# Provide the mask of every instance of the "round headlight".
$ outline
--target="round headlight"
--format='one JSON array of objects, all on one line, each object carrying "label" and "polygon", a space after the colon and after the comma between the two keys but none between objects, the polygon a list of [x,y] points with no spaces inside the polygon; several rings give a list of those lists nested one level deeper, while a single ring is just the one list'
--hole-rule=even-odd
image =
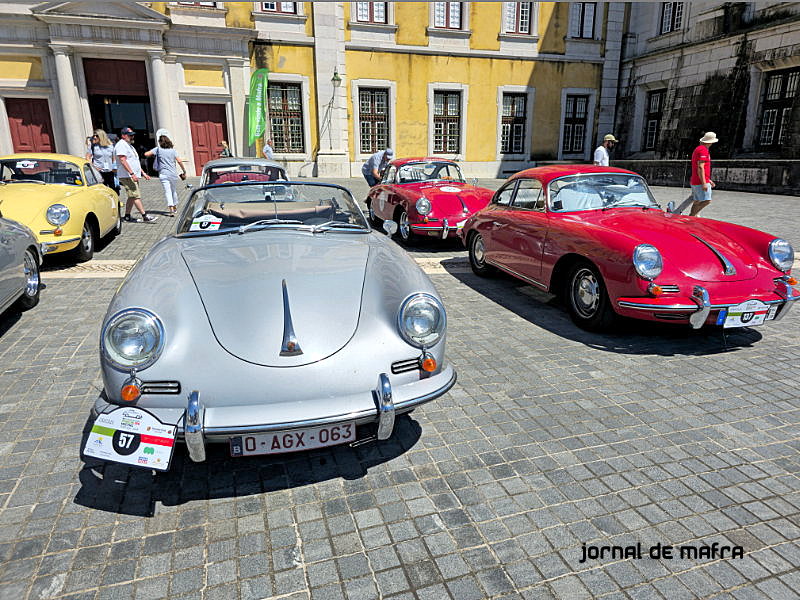
[{"label": "round headlight", "polygon": [[419,214],[424,216],[429,214],[431,211],[431,204],[429,200],[423,196],[418,199],[416,203],[416,209]]},{"label": "round headlight", "polygon": [[53,204],[46,210],[46,218],[49,223],[55,226],[62,226],[70,219],[70,212],[68,208],[62,204]]},{"label": "round headlight", "polygon": [[398,329],[401,336],[406,342],[416,347],[430,347],[434,345],[441,339],[446,327],[446,316],[444,308],[440,301],[431,295],[420,293],[408,297],[401,306],[398,315]]},{"label": "round headlight", "polygon": [[661,254],[657,248],[649,244],[640,244],[635,249],[633,255],[633,263],[636,270],[639,275],[644,278],[650,280],[654,279],[660,275],[663,269],[663,262]]},{"label": "round headlight", "polygon": [[164,340],[164,329],[160,320],[152,313],[143,309],[130,309],[119,312],[106,323],[101,334],[101,351],[106,360],[118,369],[127,371],[132,368],[143,369],[153,364],[159,357],[163,348]]},{"label": "round headlight", "polygon": [[794,260],[794,251],[792,246],[788,241],[778,238],[771,241],[769,245],[769,257],[774,266],[780,270],[784,271],[788,271],[792,268]]}]

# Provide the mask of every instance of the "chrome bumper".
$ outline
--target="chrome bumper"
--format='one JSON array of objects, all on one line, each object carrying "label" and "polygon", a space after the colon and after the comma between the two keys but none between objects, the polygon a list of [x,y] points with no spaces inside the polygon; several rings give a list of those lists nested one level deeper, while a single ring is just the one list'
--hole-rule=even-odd
[{"label": "chrome bumper", "polygon": [[52,242],[40,242],[40,250],[42,255],[45,255],[53,251],[60,245],[76,242],[80,240],[80,237],[76,237]]}]

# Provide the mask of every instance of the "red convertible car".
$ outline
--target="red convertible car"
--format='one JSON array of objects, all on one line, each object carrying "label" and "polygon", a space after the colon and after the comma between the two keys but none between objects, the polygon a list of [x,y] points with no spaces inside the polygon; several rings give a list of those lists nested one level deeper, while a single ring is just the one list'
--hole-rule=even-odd
[{"label": "red convertible car", "polygon": [[709,219],[665,213],[655,201],[644,179],[631,171],[608,167],[564,165],[529,169],[514,175],[496,192],[490,205],[469,219],[461,232],[474,273],[486,276],[497,268],[540,288],[562,296],[575,323],[588,330],[608,330],[618,315],[660,322],[688,323],[695,329],[709,323],[729,327],[752,326],[783,317],[800,295],[795,278],[790,275],[795,253],[787,241],[747,227]]},{"label": "red convertible car", "polygon": [[422,236],[432,236],[440,238],[456,237],[467,218],[477,211],[487,206],[492,194],[491,190],[467,184],[457,164],[449,159],[430,157],[397,159],[389,163],[385,170],[381,183],[371,189],[366,201],[371,221],[376,224],[384,220],[394,220],[397,224],[397,235],[404,244],[413,245]]}]

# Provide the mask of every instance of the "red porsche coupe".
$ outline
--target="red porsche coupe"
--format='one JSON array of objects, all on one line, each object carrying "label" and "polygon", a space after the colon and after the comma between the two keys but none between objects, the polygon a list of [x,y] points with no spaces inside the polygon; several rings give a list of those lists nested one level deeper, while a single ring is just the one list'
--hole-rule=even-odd
[{"label": "red porsche coupe", "polygon": [[754,326],[782,318],[800,296],[796,279],[790,275],[795,253],[789,242],[760,231],[730,223],[703,218],[677,215],[662,211],[643,178],[634,172],[610,167],[563,165],[529,169],[513,175],[494,195],[489,206],[469,218],[461,232],[474,273],[485,276],[497,268],[563,298],[574,321],[585,330],[609,330],[617,315],[661,322],[688,323],[695,329],[711,323],[727,327]]},{"label": "red porsche coupe", "polygon": [[441,238],[456,237],[468,217],[478,210],[487,206],[493,192],[488,189],[467,184],[457,163],[444,158],[428,157],[396,159],[389,163],[379,184],[371,189],[366,200],[370,219],[374,225],[384,220],[393,220],[398,224],[397,237],[405,244],[412,245],[423,236],[431,236]]}]

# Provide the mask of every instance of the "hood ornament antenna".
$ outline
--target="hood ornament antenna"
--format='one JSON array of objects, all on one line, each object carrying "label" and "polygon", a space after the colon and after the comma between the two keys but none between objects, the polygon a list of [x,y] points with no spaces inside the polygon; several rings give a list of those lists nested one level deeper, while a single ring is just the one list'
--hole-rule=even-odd
[{"label": "hood ornament antenna", "polygon": [[694,234],[690,234],[706,246],[715,254],[722,264],[724,270],[724,274],[729,276],[738,274],[736,270],[732,263],[717,249],[708,242],[704,240],[700,237]]},{"label": "hood ornament antenna", "polygon": [[283,339],[281,349],[280,356],[294,356],[303,354],[293,328],[286,282],[285,278],[282,282],[283,305],[284,311],[284,326]]}]

